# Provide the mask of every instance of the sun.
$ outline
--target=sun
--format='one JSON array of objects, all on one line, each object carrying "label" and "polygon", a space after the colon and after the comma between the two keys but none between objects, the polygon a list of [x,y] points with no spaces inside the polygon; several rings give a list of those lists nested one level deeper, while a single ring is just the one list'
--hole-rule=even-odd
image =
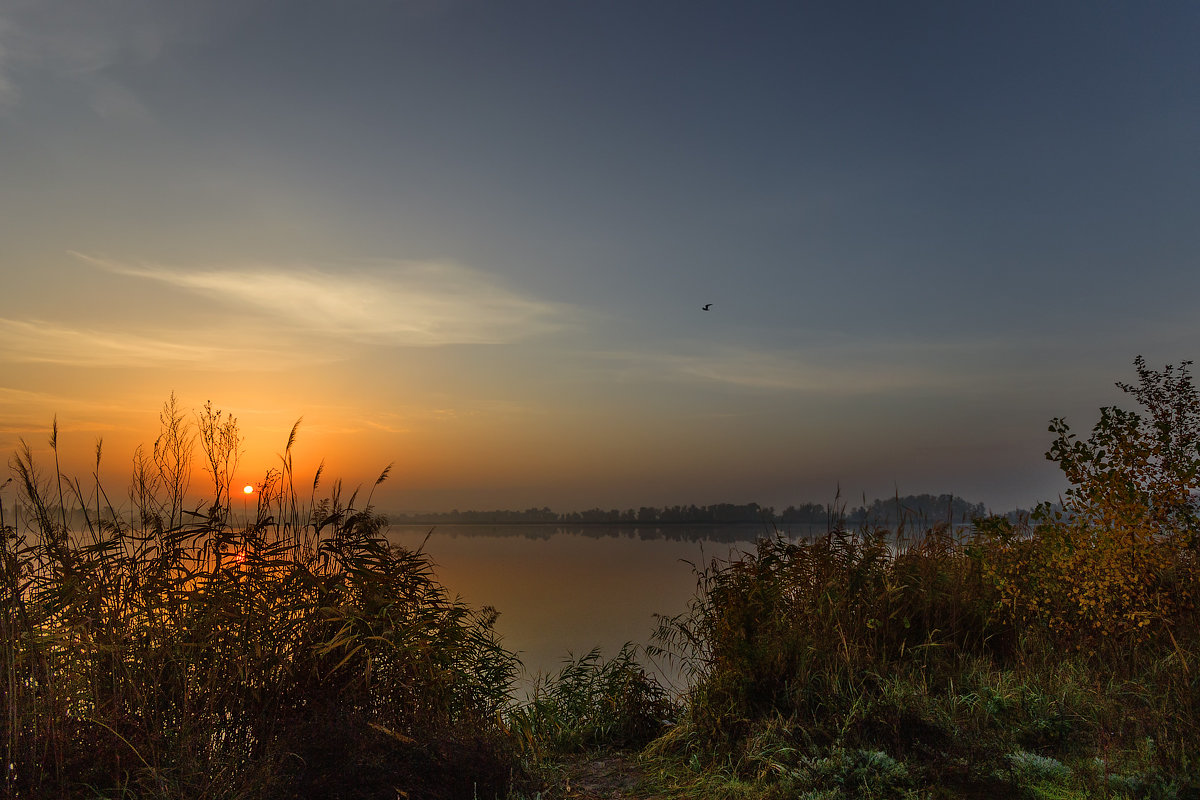
[{"label": "sun", "polygon": [[248,484],[243,487],[243,492],[248,495],[253,493],[254,489],[253,485]]}]

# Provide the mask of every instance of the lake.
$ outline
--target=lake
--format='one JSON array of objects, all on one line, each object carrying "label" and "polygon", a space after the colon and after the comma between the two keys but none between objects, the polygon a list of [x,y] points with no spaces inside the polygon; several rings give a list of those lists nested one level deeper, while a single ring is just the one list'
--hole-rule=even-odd
[{"label": "lake", "polygon": [[[506,647],[517,652],[531,675],[557,671],[568,653],[581,656],[598,645],[610,657],[628,640],[645,645],[656,625],[656,614],[671,616],[685,610],[698,585],[692,564],[699,566],[737,550],[750,548],[755,537],[770,533],[760,525],[644,528],[619,528],[599,525],[571,527],[550,525],[445,525],[436,527],[392,525],[387,536],[393,543],[414,549],[422,545],[435,564],[439,581],[473,607],[491,605],[501,612],[496,626]],[[669,678],[673,670],[658,669],[659,674]]]}]

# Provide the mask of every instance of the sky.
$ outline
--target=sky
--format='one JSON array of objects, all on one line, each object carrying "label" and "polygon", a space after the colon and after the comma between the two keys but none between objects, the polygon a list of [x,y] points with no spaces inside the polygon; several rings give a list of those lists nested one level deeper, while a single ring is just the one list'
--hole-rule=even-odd
[{"label": "sky", "polygon": [[253,482],[274,466],[297,419],[297,468],[369,487],[384,466],[394,466],[372,499],[379,508],[409,511],[544,507],[567,510],[733,502],[772,505],[950,492],[1001,511],[1054,498],[1066,486],[1045,455],[1052,416],[1086,434],[1104,404],[1131,405],[1113,383],[1133,380],[1137,354],[1155,368],[1200,356],[1200,6],[1189,2],[839,2],[316,0],[0,0],[0,450],[9,455],[24,439],[46,465],[51,422],[57,420],[62,471],[90,479],[98,438],[104,442],[99,477],[113,496],[125,492],[134,448],[154,442],[161,406],[173,393],[189,414],[208,401],[236,417],[246,441],[237,481]]}]

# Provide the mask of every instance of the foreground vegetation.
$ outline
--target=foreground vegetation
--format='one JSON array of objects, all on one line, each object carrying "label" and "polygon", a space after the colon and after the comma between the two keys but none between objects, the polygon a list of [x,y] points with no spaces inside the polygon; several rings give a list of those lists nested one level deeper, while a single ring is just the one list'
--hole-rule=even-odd
[{"label": "foreground vegetation", "polygon": [[1200,480],[1200,403],[1186,368],[1152,371],[1138,358],[1138,385],[1118,384],[1141,405],[1142,414],[1106,407],[1087,441],[1078,439],[1063,420],[1053,420],[1049,458],[1060,465],[1073,486],[1059,507],[1044,506],[1022,524],[1003,518],[978,519],[971,535],[959,539],[944,525],[922,530],[835,530],[814,542],[765,541],[743,558],[710,564],[690,611],[659,626],[657,650],[680,658],[694,676],[680,721],[647,748],[662,768],[661,784],[683,795],[710,797],[1200,797],[1200,634],[1197,485]]},{"label": "foreground vegetation", "polygon": [[[548,798],[562,793],[561,764],[573,753],[622,748],[638,761],[648,793],[684,798],[1083,797],[1200,798],[1200,513],[1194,493],[1200,477],[1200,403],[1186,365],[1154,372],[1137,360],[1138,384],[1122,386],[1140,405],[1140,413],[1107,407],[1086,441],[1055,419],[1050,452],[1073,486],[1059,506],[1043,506],[1027,519],[979,518],[967,534],[905,520],[893,528],[839,525],[815,541],[763,538],[753,552],[701,566],[699,588],[687,613],[662,620],[647,653],[674,661],[690,677],[687,692],[673,697],[642,667],[637,648],[573,659],[519,700],[512,691],[520,666],[493,634],[494,612],[472,610],[445,595],[423,555],[389,547],[367,498],[360,511],[337,487],[318,501],[319,473],[305,502],[293,486],[289,440],[280,469],[267,476],[255,518],[233,525],[228,483],[239,447],[235,423],[207,406],[194,422],[215,499],[201,510],[184,508],[192,434],[186,418],[168,402],[153,453],[136,461],[130,497],[137,519],[125,523],[98,486],[86,494],[77,482],[40,476],[28,447],[12,461],[24,504],[37,511],[23,530],[5,525],[1,656],[7,797],[311,797]],[[68,494],[91,511],[82,534],[70,534],[60,510]]]},{"label": "foreground vegetation", "polygon": [[[515,750],[500,720],[518,664],[495,638],[493,613],[474,611],[446,595],[424,556],[390,547],[381,534],[383,521],[335,485],[321,501],[319,470],[305,503],[293,482],[290,436],[279,468],[265,475],[253,517],[235,524],[229,485],[241,444],[235,421],[208,405],[193,424],[171,401],[163,409],[161,434],[149,454],[138,453],[129,494],[135,519],[113,507],[102,485],[85,494],[79,483],[56,475],[44,478],[27,446],[11,462],[31,522],[23,531],[5,524],[0,566],[0,649],[6,797],[335,798],[503,796],[520,776]],[[185,506],[196,438],[212,483],[212,500],[197,510]],[[89,510],[84,530],[68,530],[63,509],[68,498]]]}]

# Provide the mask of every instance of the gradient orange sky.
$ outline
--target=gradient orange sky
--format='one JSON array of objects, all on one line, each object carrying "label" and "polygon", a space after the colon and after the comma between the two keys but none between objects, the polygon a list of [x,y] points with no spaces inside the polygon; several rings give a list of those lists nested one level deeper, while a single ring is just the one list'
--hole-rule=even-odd
[{"label": "gradient orange sky", "polygon": [[0,4],[0,448],[10,454],[22,437],[44,456],[51,420],[57,415],[65,471],[87,476],[97,437],[104,437],[104,482],[122,491],[135,445],[154,441],[159,408],[172,391],[189,410],[209,401],[238,417],[247,440],[238,486],[272,468],[294,421],[303,416],[297,451],[302,477],[324,458],[328,477],[369,485],[387,463],[396,465],[375,500],[383,509],[578,508],[753,501],[772,506],[900,494],[952,492],[1002,510],[1053,498],[1063,485],[1043,456],[1053,415],[1086,432],[1141,353],[1153,367],[1197,356],[1199,272],[1200,13],[1193,4],[1036,4],[498,3],[464,0],[347,4],[247,0],[180,5],[128,0],[47,0]]}]

